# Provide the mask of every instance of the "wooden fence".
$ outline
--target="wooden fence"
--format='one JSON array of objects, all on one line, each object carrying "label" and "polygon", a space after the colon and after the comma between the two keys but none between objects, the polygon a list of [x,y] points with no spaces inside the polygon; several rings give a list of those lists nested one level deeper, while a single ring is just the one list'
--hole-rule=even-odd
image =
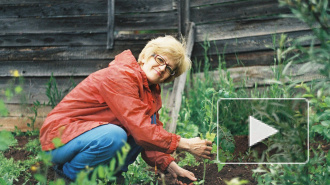
[{"label": "wooden fence", "polygon": [[[149,39],[166,34],[177,36],[181,34],[185,35],[192,22],[195,26],[194,42],[191,57],[195,61],[202,61],[205,54],[204,40],[209,40],[210,47],[207,52],[213,67],[217,67],[219,54],[224,55],[228,67],[257,66],[266,66],[274,63],[274,52],[270,48],[281,33],[286,33],[289,38],[297,38],[311,34],[310,28],[300,21],[294,18],[282,18],[280,14],[289,14],[290,10],[285,7],[280,7],[277,0],[179,0],[81,0],[59,0],[55,1],[47,0],[0,0],[0,97],[5,103],[9,110],[9,114],[5,117],[0,118],[0,123],[3,129],[13,130],[15,125],[24,130],[28,129],[26,125],[34,114],[25,107],[30,107],[36,101],[48,103],[48,99],[45,93],[51,74],[55,76],[60,91],[64,91],[70,84],[69,78],[78,83],[91,73],[108,66],[115,56],[124,50],[130,49],[136,57]],[[18,70],[20,76],[25,78],[23,87],[26,98],[23,102],[19,95],[8,99],[5,95],[5,91],[13,77],[12,70]],[[37,127],[41,125],[44,118],[51,109],[47,106],[40,109],[36,122]]]}]

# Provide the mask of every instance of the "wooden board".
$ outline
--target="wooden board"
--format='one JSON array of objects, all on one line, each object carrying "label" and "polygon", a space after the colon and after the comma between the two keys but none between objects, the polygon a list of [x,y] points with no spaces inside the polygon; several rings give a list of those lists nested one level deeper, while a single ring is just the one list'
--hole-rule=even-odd
[{"label": "wooden board", "polygon": [[[41,46],[39,47],[54,46],[68,46],[72,47],[81,46],[105,46],[106,44],[107,33],[103,32],[101,33],[54,33],[32,34],[22,34],[4,35],[0,35],[0,47],[36,47]],[[122,43],[126,43],[125,45],[129,46],[133,46],[135,44],[131,41],[142,41],[146,42],[152,39],[160,36],[164,36],[166,33],[141,34],[131,34],[123,32],[120,32],[114,35],[114,44],[120,45]],[[177,36],[176,33],[169,32],[167,35]],[[120,42],[124,40],[126,42]]]},{"label": "wooden board", "polygon": [[310,27],[296,18],[270,18],[262,19],[244,20],[233,22],[220,23],[200,25],[196,25],[196,42],[201,42],[206,39],[211,40],[218,40],[235,39],[256,36],[268,35],[276,33],[278,34],[288,32],[301,31],[310,30]]},{"label": "wooden board", "polygon": [[[25,117],[6,117],[2,118],[1,116],[0,121],[0,130],[15,131],[15,127],[17,127],[20,131],[25,132],[29,130],[31,131],[32,129],[26,124],[31,123],[31,120],[29,118]],[[37,118],[35,122],[35,127],[36,129],[41,128],[41,126],[43,123],[45,118]]]},{"label": "wooden board", "polygon": [[[186,80],[188,71],[187,71],[181,75],[174,80],[173,86],[173,90],[169,102],[170,115],[171,119],[171,123],[166,125],[166,130],[174,134],[176,129],[178,116],[180,110],[182,99],[182,95],[184,91],[185,85]],[[186,54],[190,59],[191,55],[194,43],[195,30],[195,26],[194,22],[189,24],[188,32],[186,38],[187,45],[186,48]]]},{"label": "wooden board", "polygon": [[133,43],[125,42],[121,46],[119,42],[115,42],[115,48],[112,50],[107,50],[106,45],[102,46],[97,46],[75,47],[70,46],[52,47],[31,47],[9,48],[0,48],[0,61],[6,62],[7,61],[50,61],[59,60],[63,61],[74,60],[104,60],[108,59],[109,60],[114,59],[114,57],[125,50],[130,49],[135,56],[139,54],[146,43],[145,41],[138,43]]},{"label": "wooden board", "polygon": [[250,1],[238,1],[230,3],[223,4],[223,3],[219,4],[215,4],[207,6],[206,5],[198,7],[192,7],[190,10],[190,17],[191,21],[196,23],[196,25],[207,24],[209,23],[214,24],[215,22],[238,21],[236,20],[249,19],[259,17],[265,17],[270,16],[270,17],[281,14],[291,13],[289,8],[285,7],[279,7],[279,3],[278,0],[254,0]]},{"label": "wooden board", "polygon": [[[60,15],[68,17],[77,16],[85,16],[103,14],[107,14],[107,0],[96,0],[92,1],[88,0],[69,0],[71,1],[63,0],[50,1],[40,0],[7,0],[5,1],[0,1],[0,19],[3,17],[22,17],[20,18],[29,17],[56,17]],[[170,11],[174,9],[173,7],[172,0],[121,0],[119,1],[115,1],[115,7],[116,5],[115,13],[118,14],[132,13],[149,12],[155,12]]]},{"label": "wooden board", "polygon": [[[274,80],[274,69],[279,67],[285,70],[286,66],[253,66],[249,67],[242,67],[232,68],[228,69],[230,76],[235,84],[235,87],[239,88],[242,87],[246,88],[247,87],[254,87],[257,83],[259,87],[260,86],[277,83],[275,78]],[[279,81],[284,84],[290,82],[290,81],[299,83],[300,82],[304,82],[311,81],[317,79],[322,79],[325,77],[319,74],[319,70],[323,66],[319,64],[314,64],[311,66],[307,67],[307,71],[305,64],[295,64],[291,65],[288,65],[285,74],[286,76]],[[215,82],[219,80],[220,76],[226,76],[227,74],[222,70],[221,72],[217,71],[209,71],[210,75],[212,75]],[[194,75],[193,74],[193,78],[198,78],[203,79],[204,77],[203,73],[198,73]]]},{"label": "wooden board", "polygon": [[93,72],[107,67],[112,60],[106,60],[81,60],[59,61],[20,61],[4,62],[0,62],[0,65],[2,65],[0,72],[0,77],[5,77],[12,76],[11,70],[18,70],[19,74],[24,77],[42,77],[49,76],[53,73],[54,76],[72,76],[76,77],[83,76],[87,76]]},{"label": "wooden board", "polygon": [[[270,34],[253,36],[253,35],[238,38],[224,39],[209,41],[210,46],[207,53],[209,55],[218,55],[234,53],[239,53],[254,52],[267,50],[271,50],[275,47],[279,47],[279,42],[282,33],[276,33],[268,32]],[[312,36],[313,34],[312,30],[303,30],[305,31],[300,31],[286,32],[283,34],[287,35],[288,42],[285,43],[285,46],[288,47],[292,44],[292,39],[299,39],[305,37]],[[203,49],[204,42],[202,41],[195,44],[193,52],[195,57],[204,57],[204,47]],[[309,46],[310,42],[308,41],[300,43],[304,46]],[[318,44],[320,43],[317,39],[314,44]]]},{"label": "wooden board", "polygon": [[[48,18],[6,18],[0,19],[0,30],[4,33],[8,34],[35,33],[41,34],[46,33],[69,33],[73,32],[92,33],[106,32],[107,24],[107,14],[102,15],[87,16],[71,17],[61,17],[63,16]],[[173,11],[174,12],[151,13],[139,14],[115,15],[115,31],[119,31],[126,30],[130,31],[135,30],[162,30],[177,29],[178,25],[177,18],[177,12]]]},{"label": "wooden board", "polygon": [[[198,0],[190,0],[191,7],[206,6],[208,5],[219,4],[232,3],[237,2],[242,0],[203,0],[204,1]],[[252,1],[250,0],[244,0],[243,1]]]},{"label": "wooden board", "polygon": [[[22,85],[23,91],[20,95],[16,95],[10,99],[4,96],[3,92],[0,93],[0,99],[5,100],[3,101],[7,104],[33,104],[33,102],[38,101],[41,103],[46,103],[46,105],[49,101],[49,100],[46,94],[47,84],[48,80],[49,82],[50,76],[46,77],[38,77],[24,78],[24,84]],[[78,84],[88,76],[84,77],[56,77],[57,87],[59,92],[60,92],[64,95],[68,93],[68,92],[72,86],[72,82],[74,82],[74,84]],[[9,87],[11,83],[13,83],[13,78],[0,78],[0,90],[4,90]],[[18,80],[14,84],[19,85]]]}]

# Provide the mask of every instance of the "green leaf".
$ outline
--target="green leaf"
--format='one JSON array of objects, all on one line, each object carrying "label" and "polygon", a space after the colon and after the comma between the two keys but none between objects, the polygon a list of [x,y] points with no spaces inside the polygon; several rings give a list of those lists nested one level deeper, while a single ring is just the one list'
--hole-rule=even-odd
[{"label": "green leaf", "polygon": [[318,133],[322,133],[323,132],[323,128],[325,128],[321,125],[314,125],[316,126],[312,126],[312,131]]},{"label": "green leaf", "polygon": [[229,152],[233,153],[235,149],[235,145],[231,142],[226,140],[221,140],[220,144],[223,150],[227,151],[231,151]]},{"label": "green leaf", "polygon": [[113,158],[110,163],[110,169],[112,172],[115,168],[116,161],[115,158]]},{"label": "green leaf", "polygon": [[12,92],[8,87],[5,91],[5,97],[6,95],[7,99],[11,99],[13,97],[13,93]]},{"label": "green leaf", "polygon": [[0,99],[0,116],[8,116],[9,113],[7,108],[6,107],[6,106],[3,100]]},{"label": "green leaf", "polygon": [[315,96],[312,94],[305,94],[301,97],[306,98],[313,98]]},{"label": "green leaf", "polygon": [[42,183],[46,183],[47,182],[47,178],[43,175],[39,174],[35,174],[34,177],[36,180]]},{"label": "green leaf", "polygon": [[102,180],[105,176],[104,168],[101,166],[99,166],[98,169],[98,175]]},{"label": "green leaf", "polygon": [[59,138],[54,138],[52,141],[55,146],[55,148],[58,148],[64,145],[61,141],[61,139]]},{"label": "green leaf", "polygon": [[213,142],[216,136],[216,134],[215,133],[211,133],[207,132],[206,135],[206,139],[209,141]]},{"label": "green leaf", "polygon": [[218,172],[220,172],[222,170],[225,165],[225,163],[219,163],[217,164]]},{"label": "green leaf", "polygon": [[324,101],[328,108],[329,106],[330,108],[330,97],[326,97]]},{"label": "green leaf", "polygon": [[11,146],[17,143],[17,141],[12,134],[13,133],[4,130],[2,131],[0,131],[0,151],[3,151],[9,148],[9,146]]},{"label": "green leaf", "polygon": [[327,128],[323,128],[325,129],[330,127],[330,120],[325,120],[327,121],[321,121],[321,125],[325,126]]},{"label": "green leaf", "polygon": [[16,94],[20,94],[23,90],[21,86],[16,86],[15,88],[15,92]]}]

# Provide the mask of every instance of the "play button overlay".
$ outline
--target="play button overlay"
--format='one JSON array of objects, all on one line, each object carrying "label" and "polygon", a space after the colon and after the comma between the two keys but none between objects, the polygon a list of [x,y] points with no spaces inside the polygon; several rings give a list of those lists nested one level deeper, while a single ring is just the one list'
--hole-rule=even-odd
[{"label": "play button overlay", "polygon": [[224,164],[306,164],[309,159],[309,146],[308,131],[309,113],[308,115],[309,103],[305,98],[220,98],[217,103],[217,154],[217,159],[219,163]]},{"label": "play button overlay", "polygon": [[273,135],[279,132],[278,131],[278,130],[264,123],[259,120],[255,119],[253,116],[249,116],[249,145],[250,147],[256,144]]}]

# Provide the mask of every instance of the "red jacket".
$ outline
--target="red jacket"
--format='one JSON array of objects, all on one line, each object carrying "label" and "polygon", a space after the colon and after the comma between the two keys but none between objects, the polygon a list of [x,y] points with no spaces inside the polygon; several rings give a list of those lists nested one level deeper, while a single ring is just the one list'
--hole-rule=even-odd
[{"label": "red jacket", "polygon": [[[52,142],[53,138],[61,138],[62,143],[66,143],[85,132],[100,125],[109,124],[109,123],[118,125],[124,129],[128,135],[132,135],[138,145],[143,147],[142,157],[148,164],[153,166],[157,164],[158,168],[164,171],[167,167],[174,159],[169,155],[176,150],[180,136],[168,132],[163,129],[163,124],[159,120],[159,116],[157,112],[161,107],[160,89],[159,85],[154,85],[149,88],[146,75],[136,61],[130,50],[127,50],[116,56],[114,61],[110,63],[108,68],[103,69],[91,74],[69,93],[48,115],[40,131],[40,139],[43,150],[51,150],[55,148]],[[157,113],[157,125],[151,123],[151,115]]]}]

